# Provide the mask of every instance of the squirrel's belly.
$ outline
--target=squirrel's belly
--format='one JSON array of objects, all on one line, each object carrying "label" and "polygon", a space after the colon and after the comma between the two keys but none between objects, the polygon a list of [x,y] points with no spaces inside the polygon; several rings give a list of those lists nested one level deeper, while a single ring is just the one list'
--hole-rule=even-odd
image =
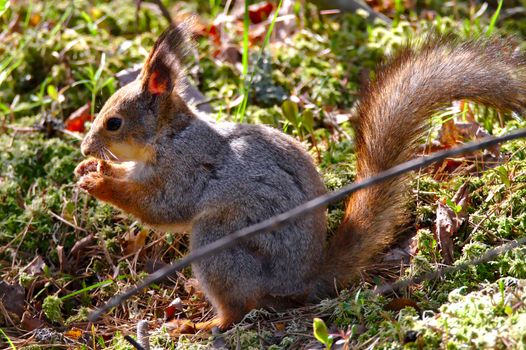
[{"label": "squirrel's belly", "polygon": [[162,224],[148,225],[150,226],[157,230],[165,232],[178,233],[187,233],[191,232],[192,228],[192,223],[190,222],[179,222],[181,223],[167,224]]}]

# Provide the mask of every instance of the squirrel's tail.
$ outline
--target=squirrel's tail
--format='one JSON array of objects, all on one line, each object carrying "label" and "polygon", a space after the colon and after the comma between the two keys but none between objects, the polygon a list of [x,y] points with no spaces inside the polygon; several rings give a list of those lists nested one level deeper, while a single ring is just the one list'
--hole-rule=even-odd
[{"label": "squirrel's tail", "polygon": [[[495,38],[474,40],[461,42],[449,36],[430,39],[419,49],[406,48],[378,71],[375,78],[365,88],[358,108],[359,118],[356,132],[357,180],[363,179],[413,158],[418,141],[423,135],[430,115],[439,108],[455,100],[467,99],[506,111],[520,111],[526,107],[526,57],[517,53],[509,40]],[[360,278],[360,271],[392,243],[397,234],[397,226],[403,223],[407,180],[403,176],[357,192],[350,199],[347,205],[344,219],[336,235],[329,244],[322,274],[321,294],[330,295],[335,286],[344,287]]]}]

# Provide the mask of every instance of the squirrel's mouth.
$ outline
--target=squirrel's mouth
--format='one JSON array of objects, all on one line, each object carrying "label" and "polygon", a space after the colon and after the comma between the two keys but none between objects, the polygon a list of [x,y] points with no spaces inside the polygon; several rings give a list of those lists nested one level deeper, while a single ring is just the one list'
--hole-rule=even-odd
[{"label": "squirrel's mouth", "polygon": [[150,163],[156,159],[156,149],[151,145],[128,140],[124,142],[119,142],[103,143],[95,138],[88,135],[82,143],[81,148],[82,154],[87,157],[88,156],[115,163],[129,162]]},{"label": "squirrel's mouth", "polygon": [[81,149],[83,155],[87,157],[91,157],[107,161],[114,163],[121,163],[122,161],[110,148],[102,145],[95,145],[98,147],[94,147],[90,145],[83,142]]}]

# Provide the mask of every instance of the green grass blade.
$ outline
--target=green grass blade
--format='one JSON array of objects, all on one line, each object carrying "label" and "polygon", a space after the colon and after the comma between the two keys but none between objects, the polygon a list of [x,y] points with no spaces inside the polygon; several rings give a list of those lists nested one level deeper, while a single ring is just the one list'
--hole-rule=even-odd
[{"label": "green grass blade", "polygon": [[243,41],[242,64],[243,69],[242,74],[242,78],[243,80],[241,88],[241,93],[243,96],[243,100],[242,102],[236,111],[235,120],[238,121],[243,121],[246,108],[246,103],[248,99],[248,88],[247,84],[248,74],[249,48],[248,50],[249,42],[249,0],[245,0],[244,9],[243,32]]},{"label": "green grass blade", "polygon": [[31,17],[33,10],[33,1],[29,1],[27,8],[26,14],[23,22],[23,26],[24,30],[28,28]]},{"label": "green grass blade", "polygon": [[94,80],[95,84],[99,81],[106,63],[106,54],[103,52],[101,56],[100,63],[98,68],[94,76]]},{"label": "green grass blade", "polygon": [[489,37],[493,32],[500,13],[504,0],[500,0],[496,11],[492,17],[488,28],[486,33]]},{"label": "green grass blade", "polygon": [[109,280],[102,281],[93,285],[84,288],[77,291],[71,293],[60,298],[61,300],[65,300],[75,296],[89,291],[97,288],[106,286],[111,284],[114,283],[114,280],[108,279]]},{"label": "green grass blade", "polygon": [[[249,93],[253,80],[256,68],[261,60],[264,51],[270,40],[275,24],[279,12],[282,5],[283,0],[280,0],[274,12],[274,14],[268,30],[267,31],[264,41],[262,45],[257,59],[254,67],[252,70],[248,84],[246,84],[246,77],[245,79],[243,95],[243,101],[238,108],[236,114],[236,120],[240,122],[244,121],[246,109],[248,105],[248,97]],[[247,18],[248,16],[248,6],[245,2],[245,8]],[[247,44],[247,58],[248,56],[248,27],[247,30]],[[248,67],[248,60],[247,65]]]},{"label": "green grass blade", "polygon": [[249,37],[249,1],[245,0],[244,16],[243,25],[243,52],[242,57],[243,73],[243,77],[245,80],[248,72],[248,53]]},{"label": "green grass blade", "polygon": [[7,341],[10,346],[13,350],[16,350],[17,349],[15,345],[12,342],[5,332],[0,327],[0,332]]},{"label": "green grass blade", "polygon": [[263,51],[268,44],[269,41],[275,25],[276,20],[278,16],[278,14],[282,5],[282,0],[280,0],[276,9],[272,20],[266,35],[264,41],[263,45],[262,45],[258,59],[258,61],[260,60],[263,54]]},{"label": "green grass blade", "polygon": [[73,6],[69,6],[57,23],[53,28],[50,33],[50,38],[54,37],[58,32],[61,28],[64,23],[70,16],[73,10]]},{"label": "green grass blade", "polygon": [[10,5],[10,1],[8,0],[0,0],[0,16],[1,16],[6,12]]}]

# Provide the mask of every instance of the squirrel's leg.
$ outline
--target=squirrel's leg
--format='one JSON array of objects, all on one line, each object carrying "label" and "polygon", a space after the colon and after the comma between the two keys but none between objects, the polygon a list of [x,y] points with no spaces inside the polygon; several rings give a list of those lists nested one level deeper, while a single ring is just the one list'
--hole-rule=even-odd
[{"label": "squirrel's leg", "polygon": [[[192,265],[193,273],[197,278],[206,295],[216,310],[217,314],[217,326],[222,329],[226,329],[234,323],[241,321],[244,315],[253,309],[263,307],[263,297],[267,292],[268,281],[265,276],[270,275],[270,271],[266,271],[268,260],[257,248],[250,245],[251,241],[246,241],[226,250],[203,259]],[[216,208],[199,216],[199,219],[194,222],[190,242],[192,250],[201,247],[229,234],[244,226],[245,222],[239,222],[243,215],[242,209],[236,212],[235,208],[228,207],[219,210]]]}]

